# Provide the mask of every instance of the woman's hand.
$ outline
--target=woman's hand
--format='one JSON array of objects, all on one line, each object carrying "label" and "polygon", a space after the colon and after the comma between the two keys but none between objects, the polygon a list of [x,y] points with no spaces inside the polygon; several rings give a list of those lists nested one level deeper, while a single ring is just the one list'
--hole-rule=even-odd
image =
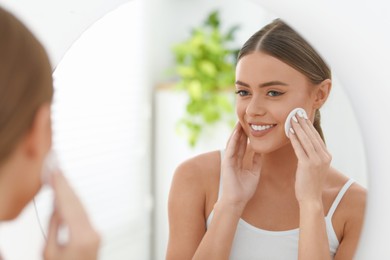
[{"label": "woman's hand", "polygon": [[[261,163],[261,159],[260,155],[253,152],[248,152],[247,149],[248,138],[245,133],[240,123],[237,124],[228,142],[226,149],[224,158],[222,160],[222,180],[223,184],[221,202],[226,203],[242,211],[247,203],[252,197],[258,185],[260,175]],[[244,156],[248,156],[245,160],[249,162],[247,166],[244,162]]]},{"label": "woman's hand", "polygon": [[[98,234],[93,228],[83,207],[80,201],[64,177],[61,173],[56,173],[51,176],[51,182],[55,196],[55,209],[51,218],[47,240],[47,243],[44,250],[44,259],[49,260],[93,260],[97,259],[98,251],[100,242],[100,238]],[[65,226],[68,230],[68,241],[63,243],[58,240],[58,234],[61,227]]]},{"label": "woman's hand", "polygon": [[299,203],[306,202],[320,202],[322,206],[322,192],[327,173],[329,169],[331,161],[331,155],[328,151],[323,141],[311,122],[302,115],[297,115],[292,120],[292,126],[294,133],[290,133],[290,139],[298,160],[296,175],[295,190],[296,197]]}]

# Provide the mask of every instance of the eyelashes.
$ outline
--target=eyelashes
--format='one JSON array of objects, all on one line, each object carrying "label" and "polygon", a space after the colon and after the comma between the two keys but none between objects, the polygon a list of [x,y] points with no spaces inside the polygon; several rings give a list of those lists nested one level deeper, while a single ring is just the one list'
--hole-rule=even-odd
[{"label": "eyelashes", "polygon": [[284,94],[284,92],[276,91],[272,90],[267,92],[267,96],[273,97],[280,96]]},{"label": "eyelashes", "polygon": [[[269,91],[268,91],[266,95],[270,97],[277,97],[282,95],[286,92],[274,91],[276,90],[271,90]],[[239,90],[235,91],[235,93],[236,94],[242,97],[250,95],[250,92],[245,90]]]},{"label": "eyelashes", "polygon": [[249,92],[244,90],[238,90],[234,92],[236,93],[235,94],[239,95],[240,96],[245,96],[249,95]]}]

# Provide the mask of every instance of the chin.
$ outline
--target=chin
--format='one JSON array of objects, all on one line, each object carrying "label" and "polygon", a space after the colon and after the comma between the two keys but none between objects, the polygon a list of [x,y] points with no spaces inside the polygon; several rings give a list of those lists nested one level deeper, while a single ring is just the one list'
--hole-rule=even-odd
[{"label": "chin", "polygon": [[250,140],[249,144],[251,149],[255,152],[261,154],[269,154],[277,151],[290,145],[290,143],[288,139],[282,141],[277,143],[273,142],[265,142],[257,140]]},{"label": "chin", "polygon": [[2,212],[0,216],[1,221],[8,221],[16,219],[21,213],[27,204],[23,204],[25,205],[13,205],[13,207],[8,209],[7,212]]}]

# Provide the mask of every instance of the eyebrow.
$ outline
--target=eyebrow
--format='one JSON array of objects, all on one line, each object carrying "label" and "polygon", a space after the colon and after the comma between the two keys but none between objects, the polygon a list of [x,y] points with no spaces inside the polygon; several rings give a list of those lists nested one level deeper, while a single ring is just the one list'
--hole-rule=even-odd
[{"label": "eyebrow", "polygon": [[[259,85],[260,88],[263,87],[276,86],[274,85],[284,86],[288,86],[288,84],[280,81],[269,81],[271,82],[266,82]],[[249,84],[242,82],[238,80],[234,83],[237,85],[245,86],[246,87],[250,87]]]}]

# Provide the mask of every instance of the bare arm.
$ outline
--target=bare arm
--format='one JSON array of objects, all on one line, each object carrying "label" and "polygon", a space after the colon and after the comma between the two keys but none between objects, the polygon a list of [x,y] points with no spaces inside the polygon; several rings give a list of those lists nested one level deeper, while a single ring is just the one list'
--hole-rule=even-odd
[{"label": "bare arm", "polygon": [[166,258],[168,260],[181,260],[192,259],[195,252],[206,231],[205,216],[205,190],[198,170],[200,170],[194,158],[192,160],[185,162],[177,168],[173,179],[169,196],[168,206],[169,224],[169,239]]},{"label": "bare arm", "polygon": [[353,185],[348,192],[343,200],[343,207],[347,207],[346,214],[347,221],[345,222],[343,232],[343,236],[336,254],[334,260],[352,260],[356,252],[362,228],[364,220],[364,215],[366,200],[366,193],[365,189],[357,185]]},{"label": "bare arm", "polygon": [[[192,175],[190,172],[183,172],[186,168],[191,167],[190,162],[179,167],[175,174],[170,194],[169,203],[169,222],[170,230],[167,254],[167,260],[200,259],[228,259],[230,250],[238,220],[241,214],[228,205],[219,202],[215,204],[213,219],[206,233],[206,219],[204,213],[205,200],[199,185],[199,180],[196,180],[191,177],[182,175]],[[199,196],[194,195],[199,193]]]},{"label": "bare arm", "polygon": [[322,199],[322,192],[327,173],[329,172],[331,157],[318,133],[314,128],[311,122],[302,116],[297,116],[292,121],[292,125],[294,129],[294,133],[290,135],[291,142],[298,160],[296,175],[295,189],[296,197],[298,201],[300,210],[300,226],[298,256],[298,260],[309,260],[313,259],[324,260],[330,260],[329,244],[326,229]]},{"label": "bare arm", "polygon": [[[329,245],[324,217],[324,213],[321,195],[323,184],[330,165],[331,157],[324,144],[310,122],[299,118],[299,123],[293,122],[294,130],[296,134],[291,135],[291,141],[298,159],[298,164],[296,176],[296,194],[300,209],[299,260],[320,259],[330,259]],[[357,246],[363,222],[366,192],[363,188],[357,185],[353,185],[343,199],[343,203],[339,207],[343,207],[343,212],[341,218],[344,224],[343,235],[339,247],[335,256],[335,260],[346,260],[353,259]]]},{"label": "bare arm", "polygon": [[300,204],[300,224],[299,247],[299,260],[322,259],[331,260],[330,255],[328,239],[326,231],[326,227],[324,218],[324,214],[322,202],[318,201],[319,202],[305,203]]}]

